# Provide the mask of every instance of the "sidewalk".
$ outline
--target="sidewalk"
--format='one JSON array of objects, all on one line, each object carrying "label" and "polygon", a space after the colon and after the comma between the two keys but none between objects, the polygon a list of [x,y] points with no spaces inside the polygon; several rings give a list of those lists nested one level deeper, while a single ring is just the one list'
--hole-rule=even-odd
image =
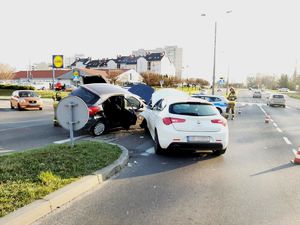
[{"label": "sidewalk", "polygon": [[285,94],[286,100],[287,107],[288,106],[292,108],[296,108],[294,109],[300,110],[300,100],[293,98],[290,97],[286,95]]}]

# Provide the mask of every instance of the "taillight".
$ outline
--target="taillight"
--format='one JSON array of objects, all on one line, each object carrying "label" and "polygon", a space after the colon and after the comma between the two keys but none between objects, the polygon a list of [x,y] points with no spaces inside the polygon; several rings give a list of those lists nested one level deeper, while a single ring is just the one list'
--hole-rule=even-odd
[{"label": "taillight", "polygon": [[214,119],[210,121],[213,123],[218,124],[224,125],[222,126],[226,127],[227,125],[227,121],[224,119]]},{"label": "taillight", "polygon": [[185,119],[177,118],[165,117],[164,119],[163,117],[163,122],[165,125],[169,125],[173,123],[182,123],[186,121]]},{"label": "taillight", "polygon": [[89,116],[93,116],[100,111],[101,111],[101,108],[98,106],[90,106],[88,107],[89,115]]}]

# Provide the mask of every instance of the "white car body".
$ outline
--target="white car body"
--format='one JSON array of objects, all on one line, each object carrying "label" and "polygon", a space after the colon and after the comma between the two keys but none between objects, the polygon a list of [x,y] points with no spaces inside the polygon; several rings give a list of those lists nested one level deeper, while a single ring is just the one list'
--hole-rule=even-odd
[{"label": "white car body", "polygon": [[[143,112],[140,115],[144,117],[148,129],[155,143],[155,149],[158,154],[157,149],[161,151],[168,148],[173,148],[197,150],[211,150],[219,155],[225,153],[228,143],[229,132],[228,130],[227,121],[212,104],[204,100],[190,97],[184,93],[180,93],[180,91],[171,91],[172,95],[169,95],[160,91],[156,91],[159,93],[153,93],[152,98],[156,100]],[[190,106],[195,108],[197,110],[206,107],[208,107],[211,114],[202,116],[182,114],[175,113],[175,107],[186,107],[190,108]]]}]

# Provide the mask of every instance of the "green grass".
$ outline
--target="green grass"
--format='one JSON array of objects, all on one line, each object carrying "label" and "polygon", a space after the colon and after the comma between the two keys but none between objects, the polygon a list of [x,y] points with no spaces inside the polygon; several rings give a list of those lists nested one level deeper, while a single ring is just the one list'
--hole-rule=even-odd
[{"label": "green grass", "polygon": [[11,95],[14,90],[8,89],[0,89],[0,96],[11,96]]},{"label": "green grass", "polygon": [[89,174],[110,164],[120,156],[121,151],[117,146],[111,145],[105,143],[88,141],[77,142],[72,150],[68,144],[56,145],[51,145],[41,148],[0,156],[0,217],[4,216],[9,213],[34,201],[43,197],[48,194],[81,177]]},{"label": "green grass", "polygon": [[288,96],[292,98],[299,99],[300,99],[300,93],[299,92],[297,93],[287,93]]}]

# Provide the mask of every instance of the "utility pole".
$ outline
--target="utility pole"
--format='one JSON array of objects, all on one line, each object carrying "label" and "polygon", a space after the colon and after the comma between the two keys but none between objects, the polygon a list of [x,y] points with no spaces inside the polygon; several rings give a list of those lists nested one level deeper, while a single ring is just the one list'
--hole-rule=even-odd
[{"label": "utility pole", "polygon": [[216,64],[216,49],[217,33],[217,21],[215,21],[215,25],[214,40],[214,54],[213,69],[213,74],[212,89],[212,95],[216,94],[215,93],[215,80]]}]

